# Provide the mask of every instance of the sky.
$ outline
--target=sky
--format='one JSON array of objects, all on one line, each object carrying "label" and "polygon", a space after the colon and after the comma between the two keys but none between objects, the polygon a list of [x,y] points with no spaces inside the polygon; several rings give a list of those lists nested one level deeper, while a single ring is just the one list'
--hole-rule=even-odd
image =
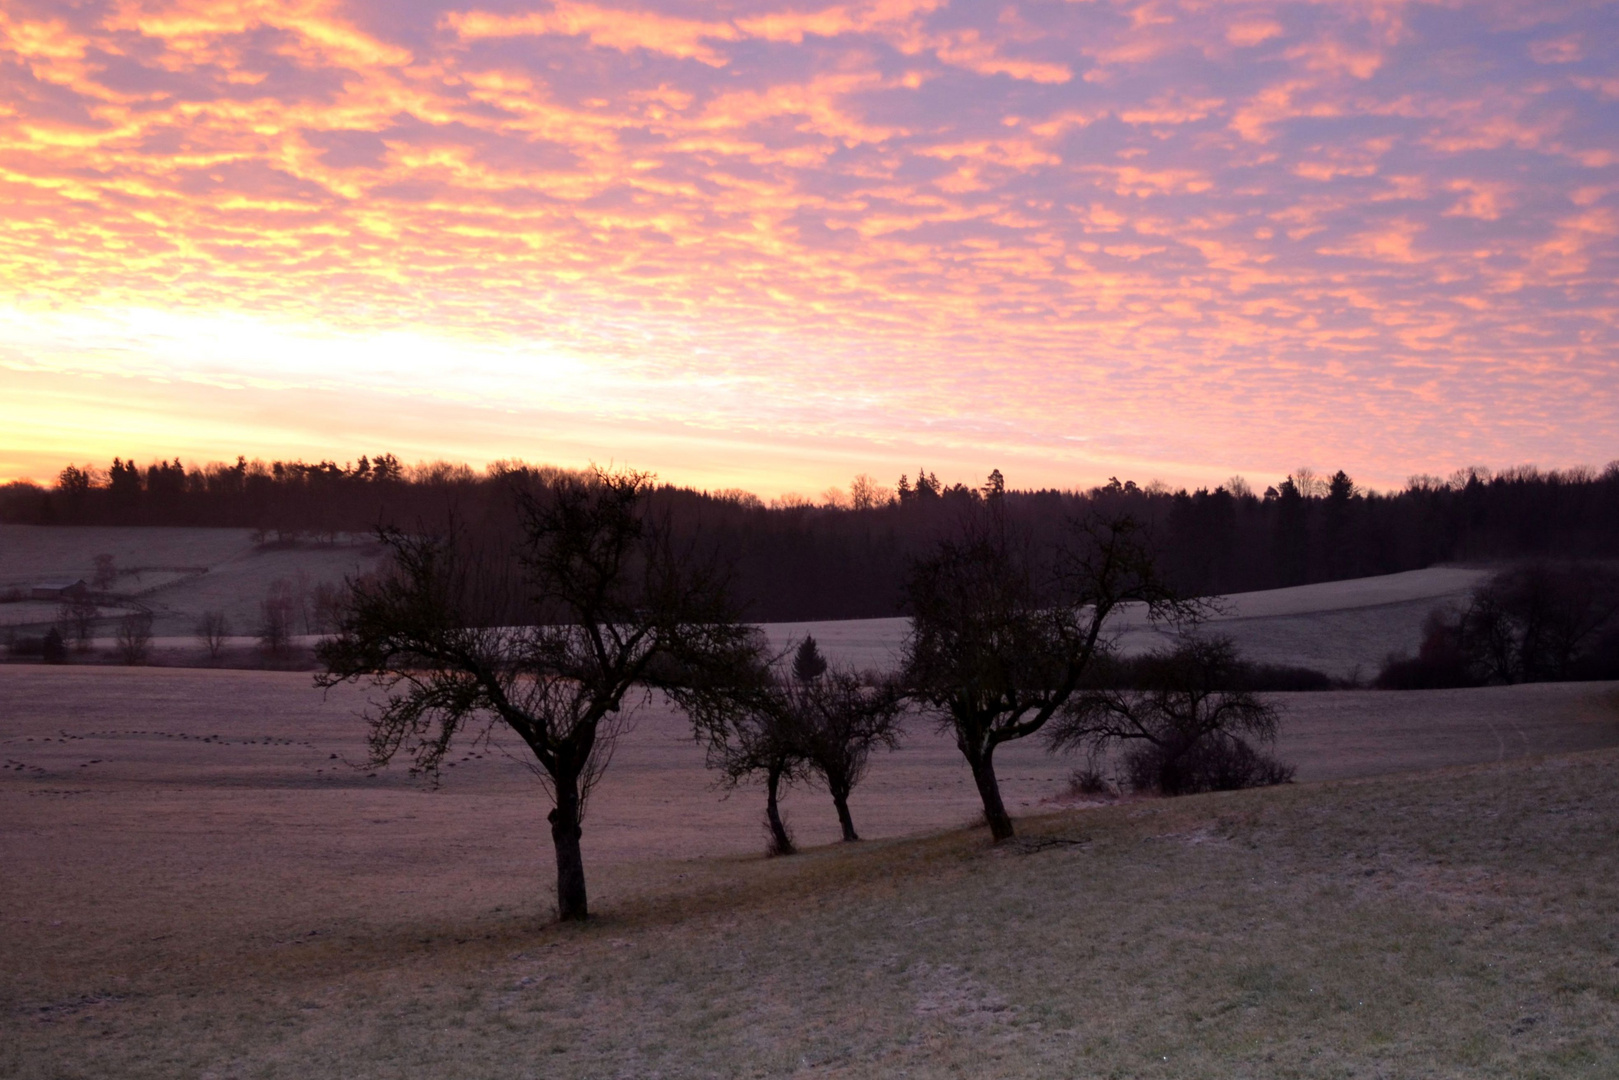
[{"label": "sky", "polygon": [[1013,487],[1082,486],[1113,476],[1210,486],[1238,473],[1260,487],[1303,465],[1382,487],[1468,465],[1600,466],[1619,456],[1619,6],[1610,3],[1146,2],[523,0],[156,0],[0,0],[0,478],[50,478],[68,461],[330,457],[632,464],[679,483],[780,495],[929,468],[949,483],[1001,469]]}]

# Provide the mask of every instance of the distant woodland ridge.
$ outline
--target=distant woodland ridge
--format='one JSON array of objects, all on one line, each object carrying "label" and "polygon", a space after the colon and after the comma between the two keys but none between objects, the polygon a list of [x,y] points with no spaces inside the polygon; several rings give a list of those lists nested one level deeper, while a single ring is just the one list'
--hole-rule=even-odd
[{"label": "distant woodland ridge", "polygon": [[[1151,523],[1165,564],[1178,587],[1192,595],[1221,594],[1399,572],[1444,562],[1619,557],[1619,465],[1618,461],[1604,470],[1466,469],[1446,479],[1420,475],[1392,494],[1359,489],[1344,471],[1323,478],[1303,468],[1260,493],[1238,478],[1214,489],[1178,490],[1117,480],[1084,490],[1009,490],[996,470],[981,487],[942,484],[925,469],[886,488],[862,474],[847,491],[830,491],[815,501],[788,496],[768,504],[741,490],[711,492],[667,485],[655,488],[652,498],[680,535],[711,547],[736,565],[735,586],[751,617],[768,622],[900,615],[900,586],[910,559],[952,523],[962,504],[995,494],[1036,543],[1056,535],[1061,521],[1094,506],[1129,509]],[[355,464],[247,461],[186,467],[177,460],[141,466],[117,458],[109,469],[69,465],[49,487],[18,481],[0,487],[0,522],[16,524],[232,527],[254,529],[265,544],[331,543],[368,534],[380,525],[430,529],[452,516],[464,525],[500,518],[507,484],[556,474],[560,470],[502,461],[481,472],[446,462],[410,467],[387,453]]]}]

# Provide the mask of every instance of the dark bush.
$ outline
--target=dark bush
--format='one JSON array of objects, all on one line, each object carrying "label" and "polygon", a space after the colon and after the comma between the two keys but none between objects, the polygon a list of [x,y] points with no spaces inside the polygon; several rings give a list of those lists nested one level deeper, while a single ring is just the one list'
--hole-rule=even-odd
[{"label": "dark bush", "polygon": [[45,639],[36,636],[18,635],[13,634],[7,639],[7,651],[10,656],[22,658],[41,657]]},{"label": "dark bush", "polygon": [[1132,686],[1084,690],[1071,699],[1050,727],[1049,742],[1053,750],[1080,749],[1087,752],[1091,769],[1111,751],[1121,750],[1125,779],[1131,789],[1173,795],[1282,783],[1291,780],[1294,771],[1254,745],[1274,743],[1281,719],[1275,706],[1241,685],[1241,674],[1249,669],[1228,639],[1188,639],[1171,651],[1155,653],[1128,662]]},{"label": "dark bush", "polygon": [[1340,683],[1319,670],[1300,666],[1261,664],[1249,664],[1236,674],[1232,689],[1254,692],[1308,692],[1332,690],[1340,687]]},{"label": "dark bush", "polygon": [[1462,642],[1458,626],[1458,615],[1436,607],[1425,620],[1422,643],[1416,656],[1389,654],[1373,683],[1377,689],[1404,690],[1460,688],[1481,685],[1483,680],[1476,675]]},{"label": "dark bush", "polygon": [[[1211,689],[1235,692],[1295,692],[1324,691],[1339,688],[1341,684],[1325,673],[1315,669],[1300,666],[1261,664],[1235,658],[1206,674],[1219,684]],[[1096,662],[1086,680],[1086,688],[1104,690],[1144,689],[1154,685],[1161,679],[1162,653],[1149,653],[1133,656],[1108,656]]]},{"label": "dark bush", "polygon": [[57,629],[51,628],[40,640],[40,655],[44,662],[54,664],[60,664],[66,661],[67,654],[66,645],[62,635]]},{"label": "dark bush", "polygon": [[1131,748],[1124,756],[1125,773],[1132,790],[1174,796],[1280,784],[1292,781],[1295,770],[1236,736],[1202,738],[1185,749],[1149,743]]},{"label": "dark bush", "polygon": [[1070,778],[1070,792],[1075,795],[1086,796],[1095,796],[1111,794],[1113,789],[1100,769],[1092,764],[1073,771]]}]

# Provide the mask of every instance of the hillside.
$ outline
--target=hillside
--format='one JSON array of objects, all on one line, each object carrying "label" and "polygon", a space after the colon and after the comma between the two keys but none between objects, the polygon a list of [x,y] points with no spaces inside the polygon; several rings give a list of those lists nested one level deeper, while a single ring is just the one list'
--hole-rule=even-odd
[{"label": "hillside", "polygon": [[[1311,667],[1338,678],[1371,676],[1390,652],[1414,651],[1420,641],[1422,622],[1435,606],[1461,602],[1488,570],[1459,567],[1436,567],[1390,575],[1230,595],[1216,599],[1217,612],[1205,626],[1205,632],[1230,636],[1247,657],[1257,662]],[[909,624],[902,618],[879,619],[765,624],[772,641],[779,650],[806,634],[812,634],[831,658],[859,666],[886,669],[895,665]],[[1138,652],[1168,643],[1168,632],[1152,630],[1140,615],[1125,611],[1114,626],[1126,652]]]},{"label": "hillside", "polygon": [[[925,835],[892,836],[873,801],[855,807],[877,840],[761,860],[756,792],[720,802],[694,767],[692,745],[653,716],[627,742],[585,828],[597,919],[584,927],[547,925],[550,865],[541,796],[516,762],[478,750],[434,793],[394,772],[373,778],[345,767],[359,737],[354,693],[323,699],[299,674],[12,667],[0,671],[11,710],[0,778],[0,907],[9,917],[0,948],[0,1072],[9,1077],[239,1075],[273,1078],[706,1076],[805,1075],[1239,1077],[1439,1076],[1605,1078],[1619,1070],[1619,953],[1610,913],[1619,908],[1619,752],[1608,750],[1235,793],[1074,809],[1035,800],[1020,813],[1021,841],[998,849],[945,817]],[[1613,688],[1567,685],[1456,692],[1534,736],[1545,719],[1614,737]],[[913,766],[884,758],[877,769],[909,768],[917,798],[894,803],[963,819],[973,799],[942,741],[918,733]],[[1323,729],[1340,750],[1403,749],[1339,715]],[[1408,717],[1407,736],[1432,725],[1425,694],[1356,694]],[[1005,770],[1025,796],[1061,772],[1030,760]],[[1471,740],[1487,758],[1523,750],[1478,724]],[[800,824],[831,815],[815,793],[798,794],[791,809]],[[1579,697],[1563,721],[1543,708],[1545,694]]]},{"label": "hillside", "polygon": [[[251,635],[260,620],[259,606],[276,582],[305,595],[305,605],[321,583],[332,585],[375,564],[381,550],[371,542],[263,544],[247,529],[163,527],[0,525],[0,597],[40,582],[94,580],[96,556],[112,555],[117,573],[98,633],[108,637],[114,618],[129,611],[146,610],[154,614],[154,633],[160,637],[188,638],[204,610],[223,611],[236,634]],[[8,627],[39,629],[56,618],[56,603],[0,602],[0,634]],[[301,622],[300,629],[314,629]]]}]

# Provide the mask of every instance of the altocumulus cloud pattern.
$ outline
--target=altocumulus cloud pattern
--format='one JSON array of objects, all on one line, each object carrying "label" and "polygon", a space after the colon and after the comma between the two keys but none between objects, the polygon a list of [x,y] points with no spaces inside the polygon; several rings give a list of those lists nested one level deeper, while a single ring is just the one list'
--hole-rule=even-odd
[{"label": "altocumulus cloud pattern", "polygon": [[770,430],[830,444],[888,439],[1077,463],[1133,460],[1172,473],[1249,462],[1289,466],[1313,453],[1397,481],[1403,461],[1600,462],[1615,455],[1619,257],[1619,19],[1612,4],[1074,2],[515,2],[465,6],[411,0],[73,3],[10,0],[0,12],[1,377],[142,374],[223,386],[265,376],[265,357],[218,346],[241,329],[397,345],[384,357],[356,349],[341,374],[321,351],[282,356],[282,381],[403,380],[414,393],[603,417],[670,416],[717,434]]}]

